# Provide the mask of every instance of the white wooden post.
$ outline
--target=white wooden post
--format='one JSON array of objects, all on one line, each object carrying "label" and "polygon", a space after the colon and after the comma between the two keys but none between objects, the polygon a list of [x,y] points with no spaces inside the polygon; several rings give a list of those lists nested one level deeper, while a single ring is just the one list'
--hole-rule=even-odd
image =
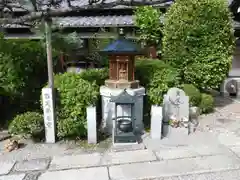
[{"label": "white wooden post", "polygon": [[88,143],[91,144],[96,144],[97,142],[97,124],[96,111],[96,107],[94,106],[91,106],[87,107],[87,127],[88,139]]},{"label": "white wooden post", "polygon": [[53,89],[51,88],[43,88],[42,90],[43,106],[44,116],[45,134],[46,143],[54,143],[56,142],[55,133],[56,126],[55,119],[54,107],[53,98]]}]

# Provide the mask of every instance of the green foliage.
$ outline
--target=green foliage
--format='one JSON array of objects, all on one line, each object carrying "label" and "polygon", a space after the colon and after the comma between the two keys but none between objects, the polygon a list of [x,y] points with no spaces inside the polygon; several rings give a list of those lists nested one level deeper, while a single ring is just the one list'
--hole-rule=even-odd
[{"label": "green foliage", "polygon": [[198,106],[200,104],[201,98],[201,94],[200,92],[194,85],[190,84],[184,84],[183,87],[183,89],[187,96],[189,96],[190,105],[193,106]]},{"label": "green foliage", "polygon": [[147,90],[147,94],[151,103],[152,104],[156,105],[160,105],[161,104],[163,99],[163,95],[167,92],[169,88],[176,86],[178,86],[179,82],[178,74],[176,70],[163,62],[163,61],[147,59],[144,59],[136,61],[136,79],[140,80],[141,85],[143,85]]},{"label": "green foliage", "polygon": [[4,103],[0,101],[1,105],[1,109],[5,109],[8,111],[1,111],[1,123],[6,125],[9,123],[7,121],[12,119],[17,114],[22,113],[28,111],[36,111],[40,108],[39,99],[39,95],[41,92],[42,85],[46,83],[47,79],[47,69],[46,56],[45,49],[43,45],[40,41],[25,39],[6,40],[0,35],[0,75],[0,97],[4,99]]},{"label": "green foliage", "polygon": [[54,82],[58,93],[57,100],[56,104],[57,116],[59,120],[58,129],[58,135],[60,138],[76,136],[74,137],[81,137],[86,135],[86,107],[90,105],[94,105],[98,102],[99,94],[98,87],[95,82],[89,82],[82,79],[81,74],[71,73],[65,73],[63,74],[56,75],[54,79],[56,81]]},{"label": "green foliage", "polygon": [[224,0],[177,0],[169,9],[165,17],[163,35],[163,52],[164,59],[179,70],[183,82],[195,85],[198,89],[213,88],[217,88],[225,78],[229,71],[231,63],[234,41],[232,16],[228,9],[228,2]]},{"label": "green foliage", "polygon": [[76,32],[73,32],[68,34],[58,33],[56,32],[52,34],[52,45],[54,53],[60,54],[58,53],[60,52],[64,52],[65,54],[69,54],[73,53],[75,49],[82,48],[83,46],[83,41],[80,37]]},{"label": "green foliage", "polygon": [[99,69],[88,69],[82,72],[81,73],[80,75],[82,79],[86,80],[92,83],[93,82],[97,82],[95,83],[99,86],[104,85],[104,81],[107,79],[109,74],[108,73],[108,68],[103,68]]},{"label": "green foliage", "polygon": [[40,77],[45,77],[40,73],[45,72],[46,66],[45,55],[44,50],[41,43],[39,42],[27,40],[4,40],[3,37],[0,37],[0,56],[1,60],[0,65],[0,85],[8,94],[15,95],[22,95],[36,92],[34,90],[40,86],[41,86],[41,81],[39,82]]},{"label": "green foliage", "polygon": [[1,61],[0,66],[0,86],[1,88],[0,95],[8,95],[17,94],[19,89],[24,86],[24,80],[23,82],[24,77],[22,77],[20,71],[20,67],[15,63],[19,62],[13,58],[10,54],[5,54],[0,52],[0,57]]},{"label": "green foliage", "polygon": [[162,30],[161,32],[162,27],[162,23],[160,22],[160,18],[162,14],[160,10],[151,6],[145,6],[141,7],[137,7],[137,8],[135,11],[135,25],[137,26],[139,30],[140,40],[141,40],[147,44],[150,45],[155,45],[159,44],[160,41],[162,36]]},{"label": "green foliage", "polygon": [[68,138],[85,137],[87,134],[87,123],[85,118],[81,116],[77,121],[73,120],[74,119],[69,118],[62,120],[58,121],[57,126],[57,134],[58,138],[62,139],[63,138]]},{"label": "green foliage", "polygon": [[213,112],[214,108],[214,99],[211,95],[203,93],[201,96],[201,101],[199,106],[202,113],[208,113]]},{"label": "green foliage", "polygon": [[39,134],[39,133],[42,134],[44,133],[44,122],[42,114],[41,114],[37,112],[27,112],[16,116],[12,121],[10,124],[8,129],[9,133],[16,135],[28,135],[33,136]]}]

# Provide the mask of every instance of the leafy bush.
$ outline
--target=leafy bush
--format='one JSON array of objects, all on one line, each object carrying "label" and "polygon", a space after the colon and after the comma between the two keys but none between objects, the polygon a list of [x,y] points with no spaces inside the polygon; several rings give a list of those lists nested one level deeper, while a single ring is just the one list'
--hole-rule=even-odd
[{"label": "leafy bush", "polygon": [[141,60],[136,61],[136,79],[140,80],[141,85],[143,85],[147,90],[147,94],[151,103],[152,104],[156,105],[160,105],[161,104],[163,99],[163,95],[167,92],[169,88],[176,86],[178,86],[179,82],[178,74],[176,70],[162,61],[158,60],[145,59],[141,59]]},{"label": "leafy bush", "polygon": [[141,7],[137,7],[135,11],[135,24],[136,26],[139,30],[140,39],[148,45],[155,45],[159,44],[160,41],[162,36],[162,23],[160,22],[160,18],[162,14],[160,10],[151,6],[145,6]]},{"label": "leafy bush", "polygon": [[18,114],[29,111],[36,111],[40,108],[39,99],[39,95],[41,92],[42,85],[46,83],[47,79],[47,66],[46,55],[44,47],[40,41],[28,40],[30,39],[24,40],[25,39],[13,40],[5,39],[0,35],[0,75],[0,96],[5,100],[3,105],[2,103],[1,108],[8,110],[6,111],[1,111],[1,124],[8,124],[7,121],[13,119],[17,113]]},{"label": "leafy bush", "polygon": [[80,136],[81,137],[85,137],[87,134],[87,123],[85,118],[84,117],[80,117],[84,119],[79,120],[79,119],[76,121],[70,118],[69,118],[62,120],[58,121],[57,126],[57,134],[58,138],[75,138]]},{"label": "leafy bush", "polygon": [[57,125],[58,129],[58,137],[62,138],[67,137],[74,137],[72,136],[78,137],[85,136],[87,131],[86,128],[86,107],[90,105],[94,105],[98,102],[99,94],[98,87],[95,82],[90,82],[83,80],[81,74],[71,73],[60,74],[55,76],[55,86],[58,92],[58,96],[56,104],[57,116],[59,120]]},{"label": "leafy bush", "polygon": [[228,2],[224,0],[177,0],[168,10],[165,17],[163,35],[163,53],[164,59],[179,70],[182,79],[184,83],[192,84],[200,89],[211,88],[213,89],[218,87],[225,78],[229,71],[232,59],[233,47],[235,38],[233,34],[232,17],[228,7]]},{"label": "leafy bush", "polygon": [[105,80],[108,78],[108,68],[103,68],[99,69],[88,69],[82,72],[81,73],[81,78],[85,80],[90,82],[94,82],[95,81],[98,86],[104,85]]},{"label": "leafy bush", "polygon": [[183,89],[187,96],[189,96],[190,105],[193,106],[198,106],[200,104],[201,98],[201,94],[200,92],[194,85],[190,84],[184,84],[183,87]]},{"label": "leafy bush", "polygon": [[[31,92],[37,87],[41,86],[41,78],[43,78],[46,71],[46,65],[44,49],[41,42],[32,41],[28,40],[6,40],[0,37],[0,56],[1,60],[0,67],[1,72],[0,77],[0,86],[7,92],[13,95],[23,95],[23,93],[29,94]],[[45,76],[46,77],[47,73]]]},{"label": "leafy bush", "polygon": [[28,135],[33,136],[39,134],[43,134],[44,132],[44,122],[42,114],[41,114],[37,112],[27,112],[16,116],[10,124],[8,129],[9,131],[9,133],[16,135]]},{"label": "leafy bush", "polygon": [[214,99],[211,95],[203,93],[201,96],[202,96],[201,99],[200,105],[199,106],[202,113],[209,113],[213,111],[214,109]]}]

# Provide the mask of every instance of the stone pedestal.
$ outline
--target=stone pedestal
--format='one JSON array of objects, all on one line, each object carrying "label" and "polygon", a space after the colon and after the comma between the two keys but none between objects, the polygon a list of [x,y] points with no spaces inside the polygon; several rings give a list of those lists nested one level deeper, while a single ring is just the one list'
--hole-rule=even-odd
[{"label": "stone pedestal", "polygon": [[[110,97],[119,95],[123,90],[123,89],[114,88],[110,88],[105,86],[101,86],[100,89],[100,93],[102,100],[102,129],[105,133],[112,134],[113,120],[111,119],[115,118],[115,104],[111,102],[110,101]],[[135,110],[136,121],[135,124],[135,128],[137,132],[142,132],[144,128],[143,121],[143,98],[145,94],[145,88],[141,87],[140,88],[134,89],[129,89],[125,90],[131,95],[137,97],[137,101],[134,106]],[[131,113],[130,107],[126,105],[124,106],[119,106],[117,110],[117,114],[121,116],[123,115],[128,117]]]}]

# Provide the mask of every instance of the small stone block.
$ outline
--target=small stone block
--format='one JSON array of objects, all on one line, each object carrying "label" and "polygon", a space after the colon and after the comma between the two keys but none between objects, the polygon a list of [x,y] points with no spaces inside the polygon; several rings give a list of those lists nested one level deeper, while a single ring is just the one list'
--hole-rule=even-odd
[{"label": "small stone block", "polygon": [[88,168],[73,170],[58,171],[48,172],[44,173],[39,176],[38,180],[51,180],[55,179],[60,180],[81,180],[79,179],[86,180],[109,180],[108,175],[108,171],[106,167],[99,167],[95,168]]},{"label": "small stone block", "polygon": [[162,112],[162,107],[158,106],[152,106],[151,109],[151,137],[153,139],[161,139],[162,133],[162,121],[163,117]]},{"label": "small stone block", "polygon": [[49,159],[36,159],[32,160],[19,162],[15,163],[17,164],[15,165],[13,170],[16,171],[20,172],[31,171],[43,170],[47,169],[48,165],[49,165],[50,161]]},{"label": "small stone block", "polygon": [[0,176],[0,180],[23,180],[25,176],[25,174],[16,174],[14,175]]},{"label": "small stone block", "polygon": [[97,124],[96,120],[97,122],[96,115],[96,107],[94,106],[91,106],[87,107],[87,122],[88,138],[88,143],[91,144],[96,144],[97,142]]},{"label": "small stone block", "polygon": [[118,143],[114,144],[111,148],[110,151],[115,152],[131,151],[140,150],[146,149],[145,145],[143,143],[137,144],[139,143],[135,144],[126,144],[128,145],[124,144],[124,145],[120,143]]},{"label": "small stone block", "polygon": [[94,153],[92,154],[88,154],[72,155],[66,156],[60,157],[62,156],[57,156],[53,157],[52,161],[49,168],[51,170],[72,169],[70,168],[72,168],[91,167],[100,165],[101,158],[102,156],[98,153]]},{"label": "small stone block", "polygon": [[115,164],[123,164],[127,163],[142,162],[146,161],[147,162],[157,160],[156,156],[154,155],[152,151],[146,150],[136,150],[138,151],[133,151],[115,152],[111,152],[106,154],[103,159],[102,164],[106,165]]},{"label": "small stone block", "polygon": [[13,167],[15,163],[16,162],[0,162],[0,175],[4,175],[9,173]]}]

